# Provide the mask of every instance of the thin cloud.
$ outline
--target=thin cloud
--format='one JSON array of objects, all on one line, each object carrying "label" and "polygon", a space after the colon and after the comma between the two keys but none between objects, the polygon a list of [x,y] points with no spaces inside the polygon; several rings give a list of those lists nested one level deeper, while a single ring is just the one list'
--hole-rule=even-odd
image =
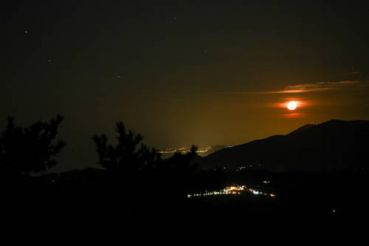
[{"label": "thin cloud", "polygon": [[236,91],[220,92],[223,94],[266,94],[264,95],[273,94],[298,94],[311,93],[328,91],[337,90],[341,90],[358,88],[369,87],[369,83],[367,81],[351,80],[345,80],[341,81],[337,81],[321,82],[309,83],[297,84],[289,85],[280,90],[266,91]]},{"label": "thin cloud", "polygon": [[358,81],[347,80],[345,81],[328,82],[308,83],[302,84],[290,85],[284,88],[284,90],[271,92],[270,93],[284,94],[303,93],[307,93],[323,91],[340,89],[359,85],[362,82]]},{"label": "thin cloud", "polygon": [[361,86],[364,85],[361,81],[353,80],[344,80],[346,81],[324,82],[309,83],[299,84],[289,85],[284,88],[285,89],[272,91],[257,92],[253,92],[253,93],[260,94],[295,94],[310,93],[326,91],[334,90],[343,89]]}]

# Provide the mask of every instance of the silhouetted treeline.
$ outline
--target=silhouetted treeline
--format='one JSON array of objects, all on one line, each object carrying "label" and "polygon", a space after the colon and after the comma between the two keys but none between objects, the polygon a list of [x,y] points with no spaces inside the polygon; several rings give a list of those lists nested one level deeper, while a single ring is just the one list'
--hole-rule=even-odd
[{"label": "silhouetted treeline", "polygon": [[142,143],[143,139],[141,135],[128,130],[122,122],[116,124],[117,144],[110,144],[106,135],[95,135],[93,139],[96,145],[98,155],[99,163],[106,171],[109,176],[109,182],[113,184],[111,189],[116,189],[127,192],[125,194],[143,194],[146,196],[152,196],[164,198],[172,197],[177,198],[185,198],[187,193],[204,189],[205,187],[212,188],[216,186],[220,187],[224,178],[219,172],[208,171],[206,172],[198,170],[200,157],[197,154],[197,147],[193,146],[190,152],[185,154],[179,153],[175,153],[171,158],[163,159],[157,150],[148,147]]},{"label": "silhouetted treeline", "polygon": [[81,199],[102,198],[115,201],[124,199],[130,202],[157,201],[159,197],[166,200],[183,200],[189,192],[199,191],[208,188],[219,188],[223,184],[224,176],[221,171],[201,171],[198,167],[200,158],[197,154],[197,147],[193,146],[190,152],[185,154],[179,153],[174,154],[171,158],[163,159],[156,149],[150,148],[143,143],[143,136],[128,130],[122,122],[116,123],[116,143],[111,143],[105,134],[93,136],[98,156],[98,163],[102,169],[93,169],[79,170],[58,174],[41,174],[57,164],[55,157],[65,145],[63,141],[57,139],[58,128],[64,119],[60,115],[47,122],[37,122],[27,127],[21,127],[16,125],[13,118],[9,118],[7,126],[0,136],[0,175],[1,181],[10,193],[25,194],[30,195],[34,194],[55,197],[73,197],[73,199]]}]

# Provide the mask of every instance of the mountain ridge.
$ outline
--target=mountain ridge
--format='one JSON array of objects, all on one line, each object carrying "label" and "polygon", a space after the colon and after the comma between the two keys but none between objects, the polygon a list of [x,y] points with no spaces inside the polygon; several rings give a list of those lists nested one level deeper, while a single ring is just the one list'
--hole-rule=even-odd
[{"label": "mountain ridge", "polygon": [[208,156],[203,159],[204,166],[208,168],[223,167],[235,168],[244,167],[250,167],[274,171],[328,171],[354,169],[360,168],[369,162],[369,154],[366,154],[366,150],[365,146],[369,146],[369,121],[365,120],[361,120],[347,121],[334,119],[318,124],[307,124],[285,135],[276,135],[221,150],[214,153]]}]

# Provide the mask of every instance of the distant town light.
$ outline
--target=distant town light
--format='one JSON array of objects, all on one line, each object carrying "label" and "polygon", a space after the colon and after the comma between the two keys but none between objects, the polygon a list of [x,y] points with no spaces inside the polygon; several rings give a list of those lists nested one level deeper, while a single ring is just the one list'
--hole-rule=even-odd
[{"label": "distant town light", "polygon": [[188,193],[187,198],[201,197],[214,196],[224,195],[222,196],[229,195],[240,195],[243,193],[249,193],[253,195],[260,196],[267,196],[273,198],[277,197],[276,196],[276,195],[272,193],[266,193],[253,189],[246,187],[248,186],[242,185],[231,185],[233,186],[228,186],[221,190],[217,191],[206,191],[202,193],[189,194]]}]

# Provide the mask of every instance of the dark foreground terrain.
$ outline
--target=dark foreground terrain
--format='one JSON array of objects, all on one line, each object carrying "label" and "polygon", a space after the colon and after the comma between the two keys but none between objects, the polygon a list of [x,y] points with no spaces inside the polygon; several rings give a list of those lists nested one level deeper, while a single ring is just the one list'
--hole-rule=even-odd
[{"label": "dark foreground terrain", "polygon": [[[175,220],[200,220],[206,218],[224,218],[236,222],[241,222],[246,219],[265,218],[316,218],[323,219],[346,218],[362,218],[368,215],[368,194],[369,174],[363,171],[359,172],[346,172],[325,174],[309,173],[288,173],[280,174],[265,172],[235,172],[223,173],[224,183],[217,188],[207,189],[208,192],[220,190],[224,187],[244,185],[256,193],[242,192],[235,194],[222,194],[201,196],[206,190],[194,189],[190,192],[174,183],[143,179],[138,183],[118,181],[104,171],[97,169],[90,169],[55,175],[49,175],[21,181],[15,184],[3,184],[2,201],[3,211],[8,211],[8,216],[31,215],[53,217],[66,216],[70,215],[92,219],[101,217],[145,219],[150,218],[167,218]],[[189,194],[200,194],[195,197]]]},{"label": "dark foreground terrain", "polygon": [[[186,220],[193,226],[201,222],[222,228],[232,225],[240,224],[255,225],[250,221],[265,222],[271,219],[280,223],[288,219],[299,220],[312,219],[334,221],[344,218],[362,219],[367,217],[369,176],[365,146],[361,146],[359,152],[347,151],[344,156],[351,156],[349,166],[341,165],[339,169],[333,168],[310,171],[304,170],[294,171],[287,169],[278,172],[274,169],[258,169],[242,166],[205,168],[204,161],[197,153],[197,149],[194,145],[188,153],[175,153],[171,158],[163,159],[158,152],[142,143],[143,136],[127,130],[123,123],[118,122],[116,126],[116,139],[111,143],[105,134],[93,136],[96,147],[100,167],[54,174],[46,174],[49,168],[57,164],[55,157],[66,144],[57,138],[57,130],[63,118],[59,116],[47,122],[37,122],[28,127],[18,127],[10,117],[7,128],[0,134],[0,207],[2,219],[7,218],[18,226],[27,221],[32,224],[43,219],[49,220],[43,225],[59,224],[63,221],[72,227],[78,220],[102,228],[108,220],[114,220],[120,225],[140,224],[140,229],[148,222],[154,222],[154,228],[165,221],[168,227]],[[318,134],[314,134],[314,141],[305,146],[313,146],[323,139],[330,147],[335,138],[336,134],[329,134],[332,123],[328,129],[317,126]],[[312,167],[316,158],[338,155],[338,149],[329,149],[322,154],[313,156]],[[364,142],[357,137],[361,131],[354,127],[350,138],[356,145]],[[325,166],[336,166],[336,159],[324,158]],[[297,168],[301,163],[296,161],[294,164]],[[259,156],[268,156],[267,152],[263,153]],[[225,219],[227,223],[219,223]],[[347,159],[340,159],[340,163]]]}]

